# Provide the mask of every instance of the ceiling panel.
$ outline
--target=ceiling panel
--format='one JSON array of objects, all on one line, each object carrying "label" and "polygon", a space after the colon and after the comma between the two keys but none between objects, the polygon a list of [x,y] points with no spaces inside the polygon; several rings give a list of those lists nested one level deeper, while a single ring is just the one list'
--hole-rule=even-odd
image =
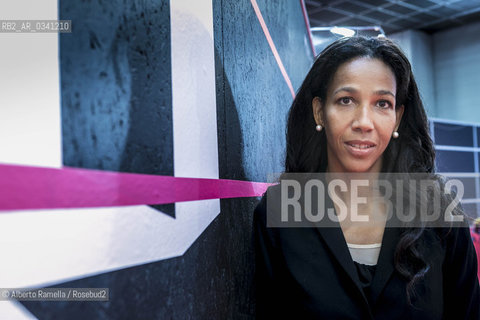
[{"label": "ceiling panel", "polygon": [[385,12],[377,11],[373,11],[367,14],[371,17],[380,22],[385,22],[396,18],[396,16],[392,14],[389,14]]},{"label": "ceiling panel", "polygon": [[467,10],[480,7],[480,1],[476,0],[464,0],[460,1],[452,1],[454,2],[450,5],[453,7],[457,7],[459,9],[463,10]]},{"label": "ceiling panel", "polygon": [[436,16],[426,13],[418,13],[411,16],[414,19],[421,20],[419,21],[426,22],[433,21],[439,18],[440,17]]},{"label": "ceiling panel", "polygon": [[[386,1],[384,0],[365,0],[361,1],[357,1],[355,2],[360,2],[371,5],[372,6],[379,6],[385,4]],[[350,2],[348,1],[339,1],[342,2]]]},{"label": "ceiling panel", "polygon": [[441,16],[450,16],[458,13],[462,11],[460,10],[454,9],[450,7],[446,6],[442,6],[440,7],[430,11],[432,11]]},{"label": "ceiling panel", "polygon": [[369,26],[373,24],[370,22],[355,18],[348,20],[348,24],[346,24],[344,25],[351,26]]},{"label": "ceiling panel", "polygon": [[332,23],[337,20],[348,17],[347,15],[342,14],[326,9],[322,9],[322,10],[315,13],[310,17],[310,20],[317,20],[319,25],[323,25]]},{"label": "ceiling panel", "polygon": [[359,13],[368,9],[369,8],[363,5],[349,2],[345,2],[338,6],[338,7],[342,9],[343,10],[348,11],[355,14]]},{"label": "ceiling panel", "polygon": [[397,29],[407,29],[413,24],[411,23],[419,24],[424,22],[420,20],[417,22],[412,22],[411,20],[403,19],[396,19],[398,20],[388,21],[394,24],[400,28]]},{"label": "ceiling panel", "polygon": [[[407,7],[394,4],[392,4],[386,7],[385,8],[396,13],[401,14],[408,14],[412,13],[412,9],[411,9]],[[386,0],[385,2],[387,2]]]},{"label": "ceiling panel", "polygon": [[432,33],[449,28],[480,21],[480,0],[334,0],[330,1],[316,0],[305,0],[308,13],[312,27],[339,26],[381,26],[387,34],[402,31],[408,29],[416,29]]},{"label": "ceiling panel", "polygon": [[406,0],[402,1],[399,1],[400,5],[404,4],[405,5],[410,5],[416,7],[422,8],[426,8],[433,7],[431,6],[438,4],[433,1],[425,0]]}]

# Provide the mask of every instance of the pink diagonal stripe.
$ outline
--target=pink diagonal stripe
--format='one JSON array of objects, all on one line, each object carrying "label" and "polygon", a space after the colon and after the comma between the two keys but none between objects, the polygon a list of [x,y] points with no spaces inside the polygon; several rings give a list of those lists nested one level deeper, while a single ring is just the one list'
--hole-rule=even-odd
[{"label": "pink diagonal stripe", "polygon": [[257,3],[256,0],[250,0],[259,21],[268,43],[276,60],[278,66],[286,82],[286,83],[290,90],[293,98],[295,98],[295,92],[289,77],[285,69],[281,59],[275,46],[271,36],[262,15]]},{"label": "pink diagonal stripe", "polygon": [[186,178],[141,174],[123,173],[95,170],[64,167],[60,169],[16,165],[0,164],[0,211],[11,210],[40,209],[71,208],[100,207],[154,204],[158,204],[211,199],[261,196],[271,184],[254,182],[220,179]]},{"label": "pink diagonal stripe", "polygon": [[302,8],[302,12],[304,17],[304,21],[306,26],[308,36],[313,55],[314,60],[316,56],[316,51],[314,46],[313,43],[312,35],[311,31],[310,24],[304,0],[300,0],[300,3]]}]

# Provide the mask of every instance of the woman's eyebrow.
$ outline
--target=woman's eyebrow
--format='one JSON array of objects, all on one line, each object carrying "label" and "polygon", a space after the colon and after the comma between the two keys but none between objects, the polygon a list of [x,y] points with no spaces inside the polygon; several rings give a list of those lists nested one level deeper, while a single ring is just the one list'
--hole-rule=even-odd
[{"label": "woman's eyebrow", "polygon": [[334,91],[334,95],[341,91],[345,91],[351,93],[355,93],[358,91],[355,88],[351,87],[342,87]]},{"label": "woman's eyebrow", "polygon": [[[356,93],[358,90],[352,87],[342,87],[334,91],[334,95],[341,91],[345,91],[351,93]],[[390,95],[395,98],[395,94],[388,90],[378,90],[374,92],[374,94],[379,95]]]},{"label": "woman's eyebrow", "polygon": [[385,90],[378,90],[374,92],[374,94],[381,95],[390,95],[395,98],[395,96],[391,91]]}]

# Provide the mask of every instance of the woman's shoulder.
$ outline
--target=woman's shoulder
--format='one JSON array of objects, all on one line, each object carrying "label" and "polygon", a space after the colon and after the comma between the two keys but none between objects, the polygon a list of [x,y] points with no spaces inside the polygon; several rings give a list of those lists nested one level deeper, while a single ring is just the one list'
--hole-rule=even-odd
[{"label": "woman's shoulder", "polygon": [[446,264],[451,263],[463,256],[467,255],[469,251],[473,248],[473,243],[470,228],[467,222],[454,224],[448,227],[442,227],[426,228],[424,233],[423,240],[426,244],[427,248],[431,250],[435,244],[443,249]]},{"label": "woman's shoulder", "polygon": [[271,215],[273,211],[274,212],[279,212],[272,207],[279,205],[280,200],[281,192],[279,183],[274,185],[269,186],[258,202],[254,210],[254,220],[260,222],[264,225],[266,225],[267,219],[267,215]]},{"label": "woman's shoulder", "polygon": [[253,218],[254,234],[257,242],[261,240],[270,243],[273,248],[278,248],[279,237],[277,233],[277,228],[273,228],[268,226],[272,223],[272,216],[278,211],[272,208],[277,204],[272,200],[278,197],[280,193],[280,185],[271,185],[262,196],[256,206],[254,210]]}]

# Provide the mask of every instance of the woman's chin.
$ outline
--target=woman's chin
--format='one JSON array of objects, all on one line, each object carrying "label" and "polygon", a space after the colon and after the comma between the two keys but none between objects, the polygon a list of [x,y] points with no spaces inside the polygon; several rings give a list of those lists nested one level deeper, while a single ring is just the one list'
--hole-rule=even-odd
[{"label": "woman's chin", "polygon": [[375,171],[372,165],[353,165],[345,168],[345,171],[351,173],[366,173],[373,172]]}]

